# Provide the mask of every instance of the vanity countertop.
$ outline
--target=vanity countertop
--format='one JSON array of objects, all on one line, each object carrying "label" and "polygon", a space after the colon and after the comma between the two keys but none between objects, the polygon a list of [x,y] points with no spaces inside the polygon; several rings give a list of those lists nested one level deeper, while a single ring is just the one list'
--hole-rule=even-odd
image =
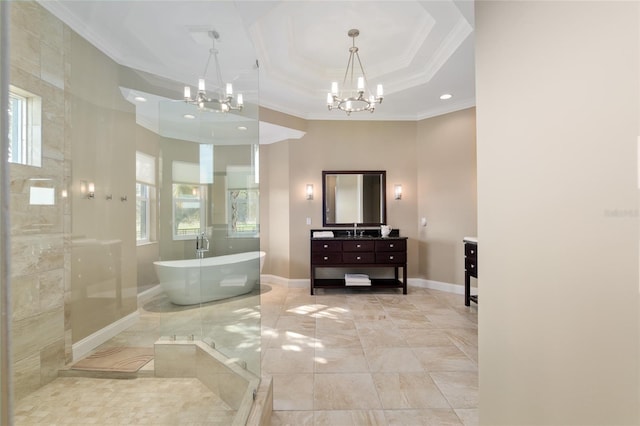
[{"label": "vanity countertop", "polygon": [[463,240],[463,242],[467,242],[478,243],[478,241],[477,237],[464,237]]},{"label": "vanity countertop", "polygon": [[343,240],[347,239],[352,240],[361,240],[382,239],[386,240],[397,239],[407,239],[407,237],[401,237],[399,234],[399,230],[393,229],[388,237],[382,237],[380,229],[376,228],[360,228],[356,231],[359,233],[362,232],[362,235],[354,236],[352,227],[347,229],[320,229],[311,230],[310,237],[314,240],[318,240],[320,239],[325,240],[338,239]]}]

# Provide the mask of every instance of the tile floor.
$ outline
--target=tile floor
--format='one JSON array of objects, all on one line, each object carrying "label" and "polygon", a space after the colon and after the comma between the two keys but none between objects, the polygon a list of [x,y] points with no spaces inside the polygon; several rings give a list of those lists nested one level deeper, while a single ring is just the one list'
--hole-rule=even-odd
[{"label": "tile floor", "polygon": [[262,293],[262,376],[272,376],[274,391],[274,411],[271,425],[278,425],[474,425],[478,423],[477,306],[465,307],[462,296],[421,288],[410,287],[408,296],[394,290],[373,293],[369,289],[319,290],[315,296],[310,296],[307,288],[289,289],[268,284],[269,290]]},{"label": "tile floor", "polygon": [[[478,423],[477,406],[477,307],[464,307],[462,296],[410,286],[408,295],[399,294],[396,289],[373,292],[369,289],[321,290],[311,297],[307,288],[288,288],[263,282],[261,297],[261,319],[256,318],[256,297],[208,305],[202,309],[172,309],[160,298],[142,308],[139,323],[106,344],[153,344],[156,338],[181,325],[180,332],[192,332],[191,322],[208,325],[231,321],[231,312],[235,311],[239,326],[226,325],[229,342],[225,346],[245,346],[256,352],[261,347],[260,362],[263,377],[273,377],[274,401],[272,425],[335,425],[474,425]],[[154,379],[116,380],[61,377],[15,404],[15,425],[62,424],[218,425],[231,423],[232,412],[214,395],[193,379]],[[256,342],[256,321],[261,321],[261,345]]]}]

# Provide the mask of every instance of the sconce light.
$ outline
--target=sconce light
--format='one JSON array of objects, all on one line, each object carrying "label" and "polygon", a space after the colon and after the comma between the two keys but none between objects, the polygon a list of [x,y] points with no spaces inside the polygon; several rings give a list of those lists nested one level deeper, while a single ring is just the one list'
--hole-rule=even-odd
[{"label": "sconce light", "polygon": [[313,184],[307,184],[306,187],[306,199],[309,200],[313,200]]},{"label": "sconce light", "polygon": [[394,196],[395,200],[401,200],[402,198],[402,185],[400,184],[395,184],[394,187]]},{"label": "sconce light", "polygon": [[89,182],[87,188],[88,192],[87,194],[87,198],[92,199],[95,197],[95,185],[93,182]]},{"label": "sconce light", "polygon": [[66,198],[68,197],[68,193],[67,189],[62,189],[61,192],[61,196],[62,198]]}]

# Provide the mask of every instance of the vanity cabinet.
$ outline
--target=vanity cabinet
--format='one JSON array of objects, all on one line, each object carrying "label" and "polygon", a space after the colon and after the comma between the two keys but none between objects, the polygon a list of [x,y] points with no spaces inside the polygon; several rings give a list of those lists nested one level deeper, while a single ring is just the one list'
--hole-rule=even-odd
[{"label": "vanity cabinet", "polygon": [[[378,236],[366,235],[356,237],[341,235],[341,231],[336,231],[336,236],[328,238],[314,238],[312,230],[310,258],[310,294],[313,295],[316,288],[347,288],[344,278],[316,278],[317,268],[340,268],[347,272],[357,271],[361,268],[392,268],[394,272],[394,278],[371,278],[371,286],[364,286],[374,288],[402,288],[403,294],[407,294],[407,237],[391,236],[383,238]],[[400,269],[402,269],[402,278],[400,278]]]},{"label": "vanity cabinet", "polygon": [[470,237],[465,237],[463,240],[464,245],[465,267],[465,305],[469,307],[471,301],[478,303],[478,295],[471,295],[471,288],[470,283],[471,277],[478,278],[478,260],[477,256],[478,248],[477,239]]}]

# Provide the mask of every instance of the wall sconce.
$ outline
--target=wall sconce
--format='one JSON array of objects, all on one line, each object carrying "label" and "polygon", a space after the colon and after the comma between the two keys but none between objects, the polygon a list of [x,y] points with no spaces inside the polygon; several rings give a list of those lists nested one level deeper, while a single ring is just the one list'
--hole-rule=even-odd
[{"label": "wall sconce", "polygon": [[89,182],[87,188],[87,198],[92,199],[95,197],[95,185],[93,182]]},{"label": "wall sconce", "polygon": [[394,196],[395,200],[401,200],[402,198],[402,185],[400,184],[395,184],[394,187]]},{"label": "wall sconce", "polygon": [[313,200],[313,184],[307,184],[306,187],[306,199],[309,200]]}]

